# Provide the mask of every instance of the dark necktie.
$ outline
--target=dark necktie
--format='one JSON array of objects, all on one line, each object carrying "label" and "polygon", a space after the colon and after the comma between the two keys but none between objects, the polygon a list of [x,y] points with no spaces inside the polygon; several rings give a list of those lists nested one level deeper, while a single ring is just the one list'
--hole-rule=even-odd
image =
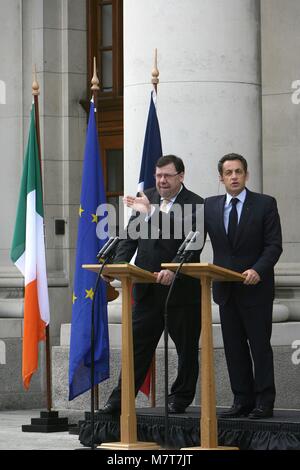
[{"label": "dark necktie", "polygon": [[236,205],[240,199],[236,198],[232,198],[231,201],[232,208],[231,209],[229,216],[228,232],[227,233],[230,244],[233,248],[238,222],[238,215]]}]

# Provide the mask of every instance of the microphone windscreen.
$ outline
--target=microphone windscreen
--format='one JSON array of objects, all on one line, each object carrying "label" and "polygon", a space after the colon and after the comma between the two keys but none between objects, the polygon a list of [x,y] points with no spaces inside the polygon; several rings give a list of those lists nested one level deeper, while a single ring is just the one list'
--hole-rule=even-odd
[{"label": "microphone windscreen", "polygon": [[114,239],[114,237],[110,237],[104,245],[102,246],[97,255],[97,259],[98,259],[102,256],[104,252],[113,241]]},{"label": "microphone windscreen", "polygon": [[196,242],[197,238],[200,234],[199,230],[198,232],[197,230],[193,235],[192,237],[186,246],[184,250],[184,253],[188,251],[193,250],[193,246],[192,245]]},{"label": "microphone windscreen", "polygon": [[177,254],[178,255],[180,255],[184,250],[187,244],[192,238],[194,234],[194,232],[192,231],[190,231],[185,239],[178,249]]},{"label": "microphone windscreen", "polygon": [[107,257],[107,255],[111,253],[114,249],[116,249],[118,244],[120,240],[119,237],[115,237],[113,241],[109,245],[106,249],[102,254],[103,257]]}]

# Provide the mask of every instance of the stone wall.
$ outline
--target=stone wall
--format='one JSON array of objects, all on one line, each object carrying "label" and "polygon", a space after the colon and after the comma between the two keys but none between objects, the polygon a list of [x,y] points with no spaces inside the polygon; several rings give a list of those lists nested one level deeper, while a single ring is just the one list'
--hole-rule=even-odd
[{"label": "stone wall", "polygon": [[45,352],[44,343],[40,344],[39,355],[39,368],[32,378],[29,390],[25,391],[22,381],[22,337],[23,319],[16,319],[0,318],[0,410],[13,409],[24,409],[45,408],[46,404],[45,379]]}]

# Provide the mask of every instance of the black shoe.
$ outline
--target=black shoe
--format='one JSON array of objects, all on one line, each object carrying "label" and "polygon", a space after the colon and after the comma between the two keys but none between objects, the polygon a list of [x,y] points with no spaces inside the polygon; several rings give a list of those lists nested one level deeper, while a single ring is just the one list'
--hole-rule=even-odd
[{"label": "black shoe", "polygon": [[186,408],[185,406],[174,403],[173,404],[172,402],[168,404],[168,413],[173,414],[179,414],[184,413]]},{"label": "black shoe", "polygon": [[256,407],[258,408],[254,408],[250,414],[249,413],[248,418],[253,419],[259,419],[268,418],[273,416],[273,408],[267,407]]},{"label": "black shoe", "polygon": [[115,414],[120,413],[120,405],[116,403],[107,402],[102,409],[99,410],[100,413],[105,414]]},{"label": "black shoe", "polygon": [[222,412],[218,413],[218,417],[221,418],[235,418],[248,416],[249,413],[253,410],[253,406],[249,405],[244,405],[234,404],[230,409]]}]

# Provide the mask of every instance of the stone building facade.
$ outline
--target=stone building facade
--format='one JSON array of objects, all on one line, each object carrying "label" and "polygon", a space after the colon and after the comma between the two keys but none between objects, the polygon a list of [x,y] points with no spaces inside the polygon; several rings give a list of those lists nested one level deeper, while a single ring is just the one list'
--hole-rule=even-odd
[{"label": "stone building facade", "polygon": [[[299,159],[300,137],[300,108],[297,91],[300,86],[300,69],[298,63],[300,6],[298,0],[185,0],[123,0],[124,87],[124,193],[134,193],[138,176],[151,88],[150,83],[154,48],[158,47],[158,62],[160,73],[157,107],[164,153],[174,153],[182,157],[186,164],[186,182],[188,187],[205,197],[222,192],[217,175],[217,161],[223,154],[234,151],[242,154],[248,159],[250,172],[249,188],[276,196],[283,227],[284,250],[276,269],[276,294],[273,339],[278,394],[276,406],[300,408],[300,366],[297,353],[300,341],[300,170]],[[32,65],[36,64],[40,90],[40,113],[48,274],[51,311],[51,335],[54,408],[84,408],[89,406],[88,393],[71,403],[67,402],[67,383],[69,330],[82,162],[87,120],[86,112],[80,104],[86,97],[88,69],[88,17],[86,0],[1,0],[0,31],[0,137],[3,169],[0,175],[0,189],[3,201],[0,242],[0,409],[38,406],[44,406],[44,351],[41,345],[41,365],[28,394],[23,391],[21,383],[22,289],[23,281],[9,259],[24,152],[27,140],[31,99]],[[231,399],[216,308],[214,310],[215,359],[218,404],[229,404]],[[120,343],[120,298],[110,305],[109,312],[112,353],[112,378],[100,387],[101,402],[105,399],[117,373]],[[55,231],[55,220],[65,220],[65,235],[58,235]],[[201,260],[211,261],[211,250],[208,242]],[[158,403],[162,398],[163,385],[158,383]],[[176,354],[171,345],[170,360],[176,362]],[[157,353],[158,368],[162,360],[162,348]]]}]

